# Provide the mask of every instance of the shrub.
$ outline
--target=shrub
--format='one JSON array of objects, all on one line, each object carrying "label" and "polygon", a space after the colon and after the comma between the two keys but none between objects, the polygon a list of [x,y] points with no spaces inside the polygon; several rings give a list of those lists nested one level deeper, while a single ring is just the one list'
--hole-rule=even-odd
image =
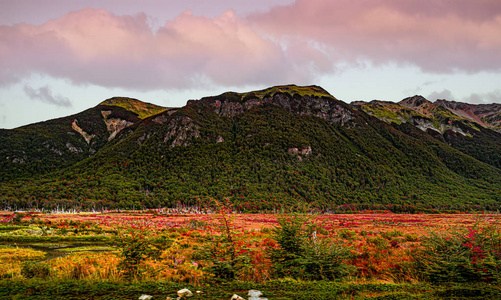
[{"label": "shrub", "polygon": [[271,238],[275,240],[278,247],[267,249],[275,276],[280,277],[290,277],[313,280],[330,280],[350,274],[353,268],[344,262],[351,257],[351,248],[346,246],[342,243],[338,243],[317,237],[316,232],[317,227],[313,224],[311,216],[296,214],[294,215],[286,215],[278,217],[278,221],[279,225],[275,227]]},{"label": "shrub", "polygon": [[15,224],[19,224],[23,221],[21,220],[27,215],[24,213],[15,212],[13,216],[12,222]]},{"label": "shrub", "polygon": [[378,250],[386,250],[390,247],[390,243],[385,239],[381,237],[377,236],[375,237],[371,237],[367,239],[367,242],[373,244],[376,248]]},{"label": "shrub", "polygon": [[29,261],[24,263],[23,264],[21,270],[21,275],[22,275],[26,278],[32,278],[36,277],[41,278],[45,278],[49,276],[50,274],[50,269],[46,264],[42,263],[37,263]]},{"label": "shrub", "polygon": [[386,239],[390,240],[394,237],[399,237],[403,236],[403,233],[397,230],[392,230],[394,231],[390,231],[381,233],[381,236]]},{"label": "shrub", "polygon": [[215,204],[217,210],[215,231],[208,236],[208,241],[203,248],[198,251],[199,256],[210,264],[203,270],[213,275],[213,279],[217,281],[230,281],[236,279],[241,271],[247,267],[250,263],[250,249],[246,249],[241,242],[239,237],[235,231],[234,219],[231,214],[233,210],[227,199],[226,204],[222,204],[213,198],[212,200]]},{"label": "shrub", "polygon": [[114,243],[118,249],[121,260],[119,266],[124,272],[125,277],[129,279],[137,278],[141,276],[140,267],[145,260],[159,254],[161,249],[158,245],[153,245],[151,233],[146,227],[140,226],[132,226],[132,227],[119,230],[114,240]]},{"label": "shrub", "polygon": [[501,236],[499,229],[492,225],[482,228],[476,226],[462,230],[456,231],[449,234],[445,233],[438,234],[434,233],[423,239],[422,248],[413,253],[414,263],[417,270],[423,274],[424,279],[433,282],[499,282],[501,279]]},{"label": "shrub", "polygon": [[347,240],[351,240],[355,239],[356,234],[357,233],[353,230],[342,229],[342,230],[338,232],[338,236],[343,239]]}]

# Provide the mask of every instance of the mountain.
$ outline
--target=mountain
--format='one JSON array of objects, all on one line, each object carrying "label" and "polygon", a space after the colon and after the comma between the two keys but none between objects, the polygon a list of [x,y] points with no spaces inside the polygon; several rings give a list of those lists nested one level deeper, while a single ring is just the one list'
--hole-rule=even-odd
[{"label": "mountain", "polygon": [[30,176],[34,174],[43,174],[78,162],[94,154],[114,140],[117,133],[128,127],[153,114],[161,112],[168,108],[161,107],[129,98],[116,97],[104,101],[95,107],[74,115],[20,127],[10,130],[0,129],[0,182],[22,176]]},{"label": "mountain", "polygon": [[501,132],[501,104],[494,103],[492,104],[471,104],[453,101],[442,100],[440,99],[435,103],[449,110],[459,116],[465,119],[468,119],[485,127],[493,130],[497,132]]},{"label": "mountain", "polygon": [[[119,106],[110,106],[110,101],[102,103],[91,110],[95,116],[85,128],[77,115],[62,119],[77,120],[87,135],[79,133],[57,136],[63,144],[71,135],[96,153],[85,152],[85,156],[53,168],[51,173],[35,173],[30,178],[19,176],[4,181],[0,187],[0,200],[4,207],[128,208],[148,208],[185,205],[202,205],[210,198],[230,200],[239,211],[269,210],[307,205],[333,211],[358,209],[387,209],[410,212],[415,211],[480,209],[495,210],[500,208],[501,169],[478,160],[428,133],[428,127],[439,129],[459,131],[454,121],[464,121],[445,108],[419,98],[406,100],[405,106],[383,102],[352,106],[337,99],[320,87],[288,85],[245,93],[229,92],[188,102],[186,106],[176,109],[161,109],[141,117],[129,105],[139,108],[143,104],[124,99]],[[112,116],[128,126],[119,131],[109,131],[106,123]],[[417,124],[425,124],[423,129],[414,125],[414,118]],[[94,136],[88,144],[86,136]],[[383,114],[386,122],[379,120]]]},{"label": "mountain", "polygon": [[501,113],[501,104],[472,104],[443,100],[437,100],[434,104],[421,96],[413,96],[396,103],[380,101],[362,102],[356,102],[352,104],[368,114],[396,127],[403,123],[411,124],[439,140],[479,160],[489,164],[497,168],[501,168],[501,135],[500,131]]}]

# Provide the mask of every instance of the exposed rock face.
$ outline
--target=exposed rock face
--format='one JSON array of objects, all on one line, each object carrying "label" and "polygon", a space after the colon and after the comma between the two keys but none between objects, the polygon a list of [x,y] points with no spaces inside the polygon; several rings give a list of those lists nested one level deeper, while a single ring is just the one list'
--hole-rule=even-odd
[{"label": "exposed rock face", "polygon": [[[63,155],[63,151],[55,146],[54,144],[49,141],[44,141],[42,144],[45,148],[58,155],[61,156]],[[39,150],[41,150],[40,147]],[[68,146],[68,143],[67,144]]]},{"label": "exposed rock face", "polygon": [[192,119],[186,116],[179,115],[172,118],[167,126],[168,126],[168,130],[166,135],[164,139],[164,143],[170,141],[170,147],[181,146],[187,146],[190,144],[190,140],[194,138],[200,138],[200,126],[194,123]]},{"label": "exposed rock face", "polygon": [[[321,118],[331,123],[343,125],[354,118],[354,112],[349,108],[326,92],[322,93],[317,90],[310,95],[308,93],[301,95],[295,92],[289,93],[280,91],[272,93],[267,90],[258,97],[255,93],[241,94],[231,92],[223,94],[219,96],[203,98],[200,100],[188,100],[187,107],[202,115],[207,109],[211,110],[220,117],[227,118],[232,118],[248,111],[258,106],[265,105],[274,105],[285,109],[293,114],[312,116]],[[171,116],[171,112],[169,110],[169,118],[165,113],[156,117],[151,121],[161,124],[166,124],[168,131],[163,142],[169,142],[171,147],[185,145],[189,145],[191,139],[200,137],[200,126],[193,120],[186,116],[175,115]],[[305,155],[311,155],[311,147],[307,149],[298,150],[298,154]],[[217,136],[216,143],[224,142],[223,136]]]},{"label": "exposed rock face", "polygon": [[104,119],[105,123],[107,127],[108,132],[110,132],[110,136],[108,138],[109,141],[113,139],[117,134],[118,133],[125,128],[133,124],[134,123],[125,120],[119,119]]},{"label": "exposed rock face", "polygon": [[293,96],[283,93],[276,93],[272,96],[264,97],[263,99],[255,98],[250,99],[242,103],[234,100],[229,97],[225,99],[223,96],[215,100],[210,100],[215,113],[222,117],[232,117],[240,114],[257,106],[267,103],[282,107],[293,113],[318,117],[324,119],[329,122],[343,125],[353,118],[353,113],[344,107],[334,99],[327,96],[323,97],[304,95],[306,96]]},{"label": "exposed rock face", "polygon": [[162,124],[166,122],[168,120],[168,116],[169,116],[176,112],[179,109],[173,108],[166,111],[160,115],[152,119],[152,121],[158,124]]},{"label": "exposed rock face", "polygon": [[456,126],[455,127],[451,121],[449,124],[440,123],[438,129],[436,126],[430,119],[417,117],[413,117],[412,120],[412,124],[421,130],[425,132],[428,132],[428,130],[432,130],[438,132],[442,134],[446,131],[449,130],[455,133],[462,134],[460,135],[466,136],[469,134],[465,132],[460,127]]},{"label": "exposed rock face", "polygon": [[132,122],[125,120],[116,118],[112,118],[108,119],[111,113],[111,111],[101,111],[102,115],[103,115],[104,121],[107,127],[107,130],[110,134],[109,138],[108,136],[108,141],[112,140],[120,131],[129,126],[133,124]]},{"label": "exposed rock face", "polygon": [[72,123],[72,128],[77,132],[82,135],[87,143],[88,144],[90,143],[91,139],[95,137],[95,135],[91,135],[87,133],[81,128],[78,126],[76,118]]},{"label": "exposed rock face", "polygon": [[161,124],[165,123],[168,119],[166,115],[164,114],[161,115],[156,117],[151,120],[156,123]]},{"label": "exposed rock face", "polygon": [[297,156],[300,162],[301,160],[302,162],[303,158],[302,156],[308,156],[312,154],[312,150],[311,146],[308,146],[300,150],[297,148],[289,148],[287,152],[294,155],[298,155]]},{"label": "exposed rock face", "polygon": [[65,145],[68,150],[73,153],[78,153],[82,152],[82,149],[78,148],[77,148],[70,143],[71,142],[66,142],[66,144]]},{"label": "exposed rock face", "polygon": [[292,97],[292,99],[286,95],[281,93],[277,93],[271,98],[265,98],[264,102],[270,103],[288,109],[290,112],[302,115],[314,116],[325,120],[329,122],[343,125],[349,120],[353,119],[353,115],[351,111],[345,108],[334,100],[327,97],[306,96],[300,97]]},{"label": "exposed rock face", "polygon": [[219,116],[226,117],[232,117],[239,114],[243,113],[244,109],[242,103],[225,100],[222,103],[220,100],[216,100],[213,104],[214,110]]},{"label": "exposed rock face", "polygon": [[269,300],[266,298],[262,298],[261,296],[263,295],[261,291],[257,290],[249,290],[248,292],[248,296],[251,296],[247,299],[250,300]]}]

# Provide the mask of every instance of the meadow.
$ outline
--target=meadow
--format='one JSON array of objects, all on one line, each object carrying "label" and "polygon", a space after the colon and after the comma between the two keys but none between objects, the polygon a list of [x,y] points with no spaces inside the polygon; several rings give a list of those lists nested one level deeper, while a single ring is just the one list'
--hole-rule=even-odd
[{"label": "meadow", "polygon": [[0,299],[137,299],[143,294],[152,295],[154,300],[175,297],[177,289],[201,290],[192,299],[229,299],[235,293],[244,297],[249,289],[258,289],[269,299],[460,299],[464,298],[493,299],[501,297],[501,214],[398,214],[388,213],[338,214],[234,214],[230,208],[221,206],[216,212],[205,213],[177,210],[159,210],[116,212],[56,214],[37,212],[0,212]]}]

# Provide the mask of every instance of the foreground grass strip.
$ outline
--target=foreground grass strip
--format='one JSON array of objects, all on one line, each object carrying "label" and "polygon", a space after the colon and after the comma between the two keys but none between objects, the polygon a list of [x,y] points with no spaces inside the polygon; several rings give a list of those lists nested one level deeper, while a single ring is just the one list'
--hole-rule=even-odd
[{"label": "foreground grass strip", "polygon": [[193,291],[198,290],[204,291],[202,295],[194,295],[191,299],[206,299],[210,300],[223,299],[228,299],[235,293],[245,297],[249,289],[257,289],[263,292],[263,296],[275,300],[296,299],[300,300],[313,299],[449,299],[501,299],[501,291],[500,287],[484,284],[432,285],[419,283],[415,284],[353,283],[333,282],[305,282],[293,280],[276,280],[261,284],[237,281],[221,284],[206,284],[197,286],[168,282],[150,281],[130,283],[126,282],[81,281],[47,281],[36,279],[28,280],[0,280],[0,299],[136,299],[142,294],[152,295],[154,299],[164,299],[168,296],[176,298],[176,291],[183,288],[187,288]]}]

